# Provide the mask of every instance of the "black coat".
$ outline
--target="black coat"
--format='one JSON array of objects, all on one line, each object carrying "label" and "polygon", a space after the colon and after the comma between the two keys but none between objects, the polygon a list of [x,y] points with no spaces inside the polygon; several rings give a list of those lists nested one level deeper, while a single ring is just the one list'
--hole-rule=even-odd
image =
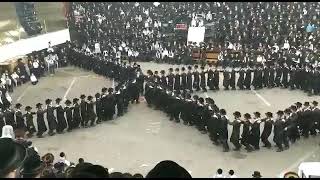
[{"label": "black coat", "polygon": [[271,120],[267,120],[265,121],[264,122],[264,126],[263,130],[261,134],[261,138],[263,139],[267,139],[270,135],[272,131],[273,123],[273,121]]},{"label": "black coat", "polygon": [[80,123],[81,119],[80,110],[80,105],[78,104],[74,104],[73,111],[73,122],[75,126],[73,127],[78,127]]},{"label": "black coat", "polygon": [[250,133],[250,125],[251,127],[250,121],[244,121],[243,123],[242,121],[243,127],[243,128],[241,136],[241,144],[245,144],[249,143]]},{"label": "black coat", "polygon": [[44,116],[45,111],[43,110],[38,110],[37,113],[37,122],[38,132],[41,133],[45,132],[47,131],[47,127],[45,123]]},{"label": "black coat", "polygon": [[47,106],[47,118],[49,129],[50,130],[55,130],[57,127],[56,116],[55,118],[54,112],[55,108],[51,106]]},{"label": "black coat", "polygon": [[243,87],[244,81],[244,77],[245,73],[244,69],[241,68],[239,71],[239,77],[237,82],[237,86],[239,87]]},{"label": "black coat", "polygon": [[33,114],[35,113],[28,112],[25,114],[26,118],[27,131],[29,131],[29,133],[33,133],[36,132],[36,131],[33,120]]},{"label": "black coat", "polygon": [[72,108],[73,107],[66,106],[64,110],[66,113],[66,117],[68,124],[69,129],[73,127],[74,127],[73,117]]},{"label": "black coat", "polygon": [[239,120],[234,120],[231,124],[233,127],[232,133],[230,138],[230,142],[234,142],[233,143],[239,142],[240,137],[240,133],[241,121]]},{"label": "black coat", "polygon": [[224,140],[227,140],[228,138],[228,118],[227,120],[226,116],[221,116],[220,123],[219,122],[220,126],[220,130],[219,137]]},{"label": "black coat", "polygon": [[56,108],[57,118],[57,131],[62,131],[67,127],[67,123],[64,115],[64,110],[62,106],[60,105],[59,104]]},{"label": "black coat", "polygon": [[10,109],[11,110],[6,109],[4,112],[4,114],[6,125],[11,125],[15,130],[16,125],[15,118],[14,120],[15,113],[14,111]]},{"label": "black coat", "polygon": [[23,115],[21,111],[16,111],[15,114],[17,126],[17,129],[21,129],[26,130],[26,126],[25,121]]},{"label": "black coat", "polygon": [[273,141],[276,143],[281,144],[283,143],[284,135],[284,123],[283,119],[277,119],[274,123],[274,136]]}]

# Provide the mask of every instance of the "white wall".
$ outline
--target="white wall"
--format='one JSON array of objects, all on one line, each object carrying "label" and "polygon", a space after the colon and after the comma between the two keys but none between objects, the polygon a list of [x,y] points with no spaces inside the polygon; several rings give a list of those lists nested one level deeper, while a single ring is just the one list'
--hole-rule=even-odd
[{"label": "white wall", "polygon": [[69,29],[65,29],[65,30],[58,31],[41,35],[34,37],[26,39],[24,39],[8,44],[1,46],[0,47],[0,62],[3,62],[8,59],[13,58],[17,56],[23,55],[36,51],[47,48],[48,46],[48,42],[51,41],[51,46],[61,44],[67,41],[67,40],[70,41],[70,38]]}]

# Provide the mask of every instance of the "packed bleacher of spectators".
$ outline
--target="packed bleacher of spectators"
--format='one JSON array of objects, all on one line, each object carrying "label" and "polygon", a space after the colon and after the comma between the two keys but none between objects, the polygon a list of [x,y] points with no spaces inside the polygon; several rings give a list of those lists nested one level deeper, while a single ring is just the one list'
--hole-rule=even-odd
[{"label": "packed bleacher of spectators", "polygon": [[204,26],[209,23],[215,22],[215,34],[210,38],[206,38],[206,48],[219,48],[221,52],[219,59],[227,65],[251,64],[255,62],[287,62],[290,66],[292,62],[299,62],[303,65],[307,63],[317,64],[319,44],[319,36],[317,32],[320,17],[319,3],[313,2],[202,2],[164,2],[156,4],[151,2],[125,2],[111,3],[107,2],[87,3],[73,3],[74,12],[70,19],[71,23],[83,40],[80,44],[94,52],[94,43],[99,43],[106,56],[119,56],[127,57],[131,60],[149,61],[161,59],[166,62],[190,62],[191,46],[186,40],[179,40],[168,35],[176,24],[182,22],[190,26]]}]

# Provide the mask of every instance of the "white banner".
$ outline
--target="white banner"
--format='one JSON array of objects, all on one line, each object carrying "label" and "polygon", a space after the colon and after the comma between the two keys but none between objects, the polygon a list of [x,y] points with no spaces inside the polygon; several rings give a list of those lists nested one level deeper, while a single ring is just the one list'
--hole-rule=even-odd
[{"label": "white banner", "polygon": [[1,54],[0,58],[0,62],[3,62],[11,58],[13,58],[17,56],[24,55],[28,54],[34,51],[42,50],[43,49],[48,48],[48,43],[50,40],[52,46],[58,45],[67,42],[65,41],[70,41],[70,38],[69,29],[65,29],[65,30],[58,31],[41,35],[34,37],[26,39],[24,39],[8,44],[1,46],[0,47],[0,54]]},{"label": "white banner", "polygon": [[199,44],[199,43],[204,41],[205,29],[205,27],[189,27],[188,31],[187,42],[188,43],[189,41],[194,42],[196,42],[198,46]]}]

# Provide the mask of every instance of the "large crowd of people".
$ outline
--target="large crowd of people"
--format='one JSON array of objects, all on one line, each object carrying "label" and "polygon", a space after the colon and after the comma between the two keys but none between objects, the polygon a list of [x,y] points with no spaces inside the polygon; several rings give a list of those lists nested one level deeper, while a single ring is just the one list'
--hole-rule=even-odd
[{"label": "large crowd of people", "polygon": [[94,43],[99,43],[107,56],[127,56],[131,59],[143,61],[159,60],[167,62],[189,62],[193,43],[168,36],[168,31],[174,33],[174,25],[182,22],[190,26],[204,26],[211,23],[215,23],[214,36],[205,38],[206,42],[205,49],[219,48],[221,52],[219,60],[230,66],[242,64],[249,64],[266,61],[277,62],[282,66],[285,61],[288,65],[294,62],[313,65],[317,63],[319,46],[317,28],[319,24],[319,3],[313,2],[217,2],[164,2],[157,4],[150,2],[111,2],[102,2],[98,3],[72,3],[73,11],[69,19],[72,28],[79,33],[81,44],[94,51]]},{"label": "large crowd of people", "polygon": [[[35,134],[41,138],[47,131],[49,135],[91,126],[112,120],[115,116],[121,116],[126,112],[130,103],[139,103],[140,94],[145,96],[148,106],[165,112],[172,121],[195,127],[204,134],[208,134],[213,143],[222,146],[224,152],[229,151],[229,141],[233,144],[235,152],[240,150],[243,145],[248,152],[260,149],[260,141],[265,147],[270,149],[272,145],[269,139],[273,131],[273,141],[277,147],[277,152],[284,151],[302,137],[316,136],[320,131],[320,124],[318,102],[298,102],[274,113],[266,111],[264,117],[260,112],[246,113],[237,111],[233,113],[233,118],[229,118],[225,109],[216,104],[211,97],[204,98],[191,94],[195,91],[219,90],[221,72],[223,76],[222,86],[226,89],[255,89],[279,87],[304,90],[310,94],[320,94],[320,73],[318,63],[319,36],[317,32],[320,16],[319,3],[289,2],[165,2],[158,3],[142,2],[78,2],[72,4],[72,11],[68,20],[69,28],[77,32],[76,42],[67,43],[61,48],[49,47],[44,51],[32,53],[28,58],[27,68],[19,59],[17,68],[11,76],[16,84],[27,81],[32,75],[38,80],[46,71],[53,75],[57,66],[72,65],[89,70],[106,77],[114,79],[117,83],[116,87],[104,88],[93,96],[82,95],[72,100],[57,98],[54,106],[51,99],[46,99],[44,109],[41,103],[36,104],[36,112],[29,106],[25,106],[25,114],[21,110],[22,104],[18,103],[13,109],[10,101],[2,103],[0,114],[0,130],[4,129],[0,140],[1,162],[11,163],[0,163],[0,177],[127,177],[144,177],[140,174],[135,174],[116,172],[109,174],[108,169],[98,165],[86,163],[81,158],[77,165],[66,160],[65,154],[61,153],[58,163],[53,164],[54,156],[50,153],[40,158],[36,148],[21,135],[14,140],[14,135],[5,135],[15,132],[26,132],[29,138]],[[136,61],[149,61],[192,64],[191,54],[194,44],[178,37],[172,35],[176,23],[184,23],[188,26],[205,26],[210,23],[215,23],[214,35],[206,38],[205,49],[217,48],[221,51],[216,65],[190,66],[174,69],[170,68],[167,73],[163,70],[153,72],[149,69],[145,76]],[[191,176],[184,168],[171,161],[163,161],[148,173],[147,177],[179,177],[190,178]],[[12,89],[8,71],[1,79],[3,85],[1,97]],[[220,168],[214,177],[224,177]],[[261,177],[260,172],[255,171],[252,177]],[[231,169],[228,177],[236,177]],[[37,128],[33,121],[36,114]],[[228,126],[233,126],[230,134]],[[263,125],[262,133],[259,129]]]}]

